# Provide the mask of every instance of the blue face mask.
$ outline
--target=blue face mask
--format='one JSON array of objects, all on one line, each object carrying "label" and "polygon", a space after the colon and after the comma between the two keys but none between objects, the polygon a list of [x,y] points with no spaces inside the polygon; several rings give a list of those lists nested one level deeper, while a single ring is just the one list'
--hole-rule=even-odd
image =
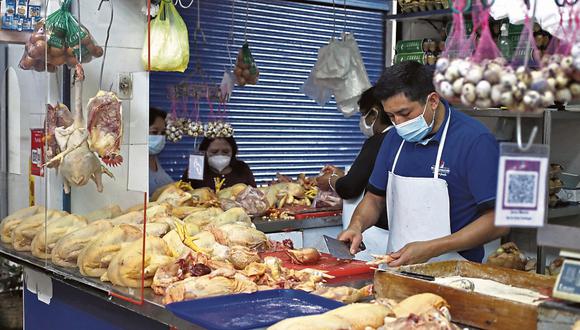
[{"label": "blue face mask", "polygon": [[399,136],[408,142],[418,142],[420,141],[431,132],[434,124],[435,115],[434,113],[433,118],[430,124],[427,123],[424,117],[425,112],[427,108],[428,98],[426,103],[422,114],[417,117],[407,121],[395,126],[395,128]]},{"label": "blue face mask", "polygon": [[166,140],[164,135],[149,135],[148,140],[149,155],[158,155],[164,148]]}]

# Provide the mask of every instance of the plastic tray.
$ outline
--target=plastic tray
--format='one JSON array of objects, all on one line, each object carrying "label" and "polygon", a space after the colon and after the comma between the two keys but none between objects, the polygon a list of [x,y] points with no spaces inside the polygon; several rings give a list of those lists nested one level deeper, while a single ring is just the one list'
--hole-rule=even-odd
[{"label": "plastic tray", "polygon": [[298,290],[277,289],[257,292],[249,294],[239,294],[198,299],[168,304],[166,308],[179,317],[193,323],[211,330],[219,330],[252,329],[266,327],[286,318],[323,313],[344,305],[342,303]]}]

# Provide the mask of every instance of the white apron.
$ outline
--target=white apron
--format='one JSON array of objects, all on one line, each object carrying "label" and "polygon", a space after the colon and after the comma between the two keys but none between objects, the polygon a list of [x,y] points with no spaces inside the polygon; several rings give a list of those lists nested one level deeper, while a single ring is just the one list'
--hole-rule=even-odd
[{"label": "white apron", "polygon": [[[451,234],[450,219],[450,207],[447,182],[439,177],[439,166],[445,142],[450,121],[451,111],[449,113],[439,146],[435,164],[433,178],[411,177],[398,176],[394,173],[396,165],[405,141],[401,143],[391,169],[388,174],[388,182],[386,196],[386,205],[390,232],[387,247],[389,253],[398,251],[410,242],[425,241],[440,238]],[[428,262],[448,260],[466,260],[456,252],[451,252],[429,260]]]},{"label": "white apron", "polygon": [[[370,254],[375,254],[382,255],[386,253],[387,249],[387,243],[388,231],[374,226],[362,232],[363,237],[363,241],[367,249],[356,254],[356,259],[361,260],[370,261],[374,259]],[[343,229],[347,229],[355,209],[362,200],[365,194],[364,190],[361,195],[356,198],[346,200],[343,200],[343,206],[342,219]],[[390,126],[381,132],[383,133],[388,131],[394,126]]]}]

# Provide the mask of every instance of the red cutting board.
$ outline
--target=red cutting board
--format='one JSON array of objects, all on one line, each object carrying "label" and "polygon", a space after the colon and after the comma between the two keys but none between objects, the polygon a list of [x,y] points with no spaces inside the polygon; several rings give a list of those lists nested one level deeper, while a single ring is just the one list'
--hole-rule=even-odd
[{"label": "red cutting board", "polygon": [[282,265],[287,268],[299,270],[307,268],[313,268],[321,270],[328,271],[328,274],[336,277],[353,276],[353,275],[370,274],[375,271],[363,261],[357,260],[348,260],[346,261],[338,259],[329,254],[321,253],[321,258],[316,264],[301,265],[293,264],[290,258],[285,251],[277,251],[275,252],[269,252],[261,253],[262,258],[266,256],[272,256],[280,258],[282,261]]}]

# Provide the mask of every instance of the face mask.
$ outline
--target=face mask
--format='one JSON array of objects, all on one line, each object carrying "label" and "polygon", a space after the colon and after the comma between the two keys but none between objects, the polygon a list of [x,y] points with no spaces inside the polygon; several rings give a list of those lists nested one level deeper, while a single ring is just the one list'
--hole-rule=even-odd
[{"label": "face mask", "polygon": [[208,165],[219,172],[223,171],[230,163],[231,159],[231,156],[226,156],[219,155],[215,156],[212,156],[208,157]]},{"label": "face mask", "polygon": [[[362,133],[367,137],[372,137],[374,134],[374,125],[378,117],[378,115],[377,110],[373,109],[363,116],[360,117],[359,127]],[[366,119],[373,110],[377,114],[377,118],[373,121],[371,125],[366,124]]]},{"label": "face mask", "polygon": [[166,140],[164,135],[149,135],[148,140],[149,155],[158,155],[164,148]]},{"label": "face mask", "polygon": [[428,125],[424,117],[425,112],[427,108],[428,102],[428,98],[426,103],[422,114],[415,118],[395,126],[397,132],[405,141],[410,142],[418,142],[420,141],[431,132],[434,123],[435,115],[433,115],[433,120]]}]

